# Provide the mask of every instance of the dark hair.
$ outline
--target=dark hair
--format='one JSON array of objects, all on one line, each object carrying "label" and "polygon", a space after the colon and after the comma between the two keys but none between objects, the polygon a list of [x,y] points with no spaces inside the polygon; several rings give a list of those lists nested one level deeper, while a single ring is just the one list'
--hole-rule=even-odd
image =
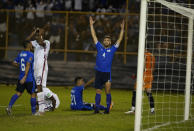
[{"label": "dark hair", "polygon": [[79,76],[75,78],[74,83],[77,84],[78,80],[80,80],[84,78]]},{"label": "dark hair", "polygon": [[111,39],[111,35],[106,35],[105,34],[104,39],[107,38]]},{"label": "dark hair", "polygon": [[27,45],[31,42],[29,40],[25,40],[24,42],[23,40],[23,47],[26,48],[27,48]]}]

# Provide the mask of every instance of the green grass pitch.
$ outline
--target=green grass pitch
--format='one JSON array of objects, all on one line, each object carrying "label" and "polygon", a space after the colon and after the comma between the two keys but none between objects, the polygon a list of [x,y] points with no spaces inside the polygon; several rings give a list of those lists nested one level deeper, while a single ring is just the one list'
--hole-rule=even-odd
[{"label": "green grass pitch", "polygon": [[[30,108],[30,95],[27,94],[26,91],[24,93],[16,102],[13,108],[13,116],[7,116],[5,109],[11,97],[15,92],[15,86],[10,86],[0,85],[0,131],[52,131],[90,131],[88,130],[95,131],[132,131],[134,128],[134,115],[127,115],[123,113],[128,110],[131,106],[131,99],[132,91],[126,90],[112,89],[112,99],[114,102],[114,106],[110,114],[108,115],[97,114],[93,114],[93,111],[70,111],[70,95],[71,87],[48,87],[58,95],[61,103],[58,109],[53,112],[48,112],[43,116],[32,116]],[[173,114],[173,111],[164,112],[158,109],[161,105],[160,103],[156,104],[156,115],[151,115],[143,111],[143,120],[146,124],[148,117],[150,123],[153,121],[157,121],[159,125],[162,120],[168,121],[170,119],[166,117],[161,117],[161,120],[156,120],[158,114],[159,116],[163,114]],[[186,122],[180,123],[175,123],[165,126],[165,130],[169,130],[176,129],[177,125],[183,125],[183,127],[188,127],[188,131],[194,130],[194,121],[191,120]],[[85,90],[83,95],[84,97],[84,101],[87,102],[94,103],[95,92],[94,88],[90,87]],[[106,101],[105,93],[103,93],[102,96],[101,104],[105,105]],[[147,102],[147,97],[145,97],[145,110],[149,110],[149,106]],[[164,99],[161,97],[157,97],[154,101],[161,101]],[[180,95],[180,99],[183,99],[183,95]],[[157,96],[163,95],[158,93]],[[169,101],[167,97],[165,101]],[[142,125],[147,129],[147,124],[146,126]],[[154,129],[159,131],[162,129]],[[150,124],[149,126],[155,126]],[[194,102],[194,98],[192,101]],[[165,105],[168,106],[169,104]],[[153,94],[156,95],[156,93]],[[191,111],[194,112],[194,110]]]}]

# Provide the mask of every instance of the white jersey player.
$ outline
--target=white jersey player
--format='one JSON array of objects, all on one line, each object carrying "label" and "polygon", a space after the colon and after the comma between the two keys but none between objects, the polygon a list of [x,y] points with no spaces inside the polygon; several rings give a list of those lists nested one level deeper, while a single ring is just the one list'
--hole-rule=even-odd
[{"label": "white jersey player", "polygon": [[59,99],[57,95],[58,94],[53,93],[49,88],[44,88],[46,87],[42,88],[43,90],[45,100],[44,98],[45,109],[44,107],[45,111],[52,111],[57,108],[59,107],[60,103]]},{"label": "white jersey player", "polygon": [[39,44],[36,40],[33,41],[31,41],[32,45],[34,48],[34,74],[36,82],[37,85],[41,85],[42,87],[46,87],[47,78],[48,70],[48,65],[47,60],[50,48],[50,42],[47,40],[42,41],[45,43],[45,47],[44,47],[40,45]]},{"label": "white jersey player", "polygon": [[35,40],[31,41],[32,46],[33,44],[34,50],[34,74],[37,87],[38,92],[37,94],[37,98],[39,107],[39,111],[35,114],[38,115],[40,115],[44,113],[44,93],[42,91],[42,87],[46,87],[47,78],[48,70],[48,65],[47,60],[50,48],[50,42],[48,40],[44,40],[43,37],[44,33],[44,29],[38,28],[37,29],[33,31],[29,37],[26,39],[30,41],[33,36]]}]

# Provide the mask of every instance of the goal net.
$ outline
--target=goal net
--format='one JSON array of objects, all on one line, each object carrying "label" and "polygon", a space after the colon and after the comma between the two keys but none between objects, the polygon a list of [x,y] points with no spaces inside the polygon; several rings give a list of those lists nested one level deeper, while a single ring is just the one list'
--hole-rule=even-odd
[{"label": "goal net", "polygon": [[[194,79],[194,67],[192,63],[193,59],[192,58],[193,53],[192,48],[194,46],[193,39],[193,27],[194,9],[194,5],[186,3],[182,3],[172,2],[174,0],[147,0],[146,24],[145,37],[145,49],[152,53],[155,57],[155,63],[154,68],[152,71],[153,76],[152,87],[152,95],[154,99],[154,105],[155,113],[150,113],[150,105],[149,98],[146,93],[142,92],[141,116],[141,120],[140,129],[143,130],[190,130],[194,130]],[[143,78],[145,78],[147,74],[145,74],[145,64]],[[143,85],[146,84],[144,79]],[[145,58],[143,62],[147,62]]]}]

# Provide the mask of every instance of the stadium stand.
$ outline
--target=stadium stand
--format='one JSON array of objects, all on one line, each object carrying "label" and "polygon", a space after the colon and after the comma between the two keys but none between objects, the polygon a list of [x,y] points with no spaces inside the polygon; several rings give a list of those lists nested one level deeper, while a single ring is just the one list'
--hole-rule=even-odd
[{"label": "stadium stand", "polygon": [[[49,68],[48,81],[48,85],[63,86],[72,86],[74,81],[75,76],[82,76],[87,80],[95,76],[94,68],[94,64],[96,63],[80,62],[74,62],[54,61],[49,61]],[[132,65],[125,65],[121,64],[123,65],[113,65],[112,72],[112,77],[113,81],[112,86],[114,88],[133,88],[133,83],[134,85],[135,80],[132,76],[136,71],[136,66],[131,64]],[[10,84],[16,84],[17,78],[18,78],[18,74],[17,69],[13,66],[12,66],[10,61],[5,61],[1,60],[0,63],[0,83],[9,85]]]}]

